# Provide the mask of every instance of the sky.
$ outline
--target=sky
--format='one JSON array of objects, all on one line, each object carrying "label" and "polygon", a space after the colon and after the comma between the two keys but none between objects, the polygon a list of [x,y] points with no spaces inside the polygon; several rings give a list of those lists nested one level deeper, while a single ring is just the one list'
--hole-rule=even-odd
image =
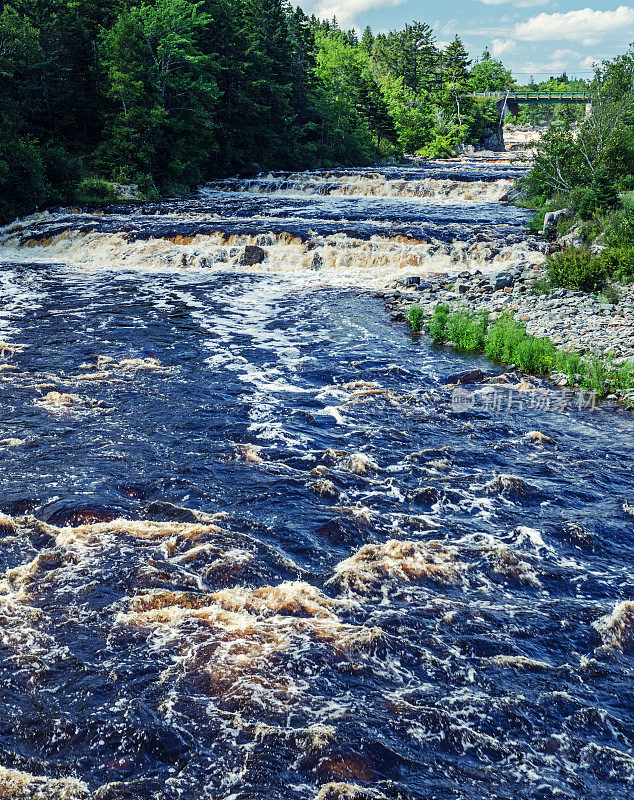
[{"label": "sky", "polygon": [[329,19],[336,15],[342,27],[362,30],[369,24],[376,33],[399,28],[412,21],[426,22],[431,25],[440,44],[444,45],[457,34],[462,38],[472,58],[479,56],[486,47],[509,68],[520,83],[527,83],[532,75],[537,80],[559,75],[565,70],[569,77],[591,78],[593,74],[592,64],[624,52],[634,40],[634,6],[601,0],[592,0],[592,7],[584,7],[584,0],[445,0],[441,3],[424,0],[292,0],[293,4],[299,4],[306,13]]}]

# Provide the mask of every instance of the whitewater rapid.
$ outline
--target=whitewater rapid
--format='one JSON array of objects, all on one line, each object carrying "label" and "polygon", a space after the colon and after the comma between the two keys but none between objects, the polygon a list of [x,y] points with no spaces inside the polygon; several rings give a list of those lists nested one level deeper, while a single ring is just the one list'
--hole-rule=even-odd
[{"label": "whitewater rapid", "polygon": [[[388,319],[373,287],[441,265],[472,268],[541,255],[524,228],[525,212],[497,202],[520,168],[479,162],[279,176],[207,187],[197,197],[143,206],[53,211],[7,227],[0,252],[0,686],[0,796],[45,800],[358,800],[629,798],[634,784],[632,506],[634,421],[620,409],[582,407],[560,391],[528,379],[512,387],[486,359],[437,348]],[[486,198],[420,196],[432,180],[487,185]],[[477,368],[483,382],[458,386],[472,404],[455,405],[456,380]],[[489,247],[489,256],[452,258],[474,244]],[[263,249],[262,262],[246,264],[246,244]]]},{"label": "whitewater rapid", "polygon": [[101,209],[65,210],[35,215],[0,230],[0,250],[6,259],[69,263],[81,269],[106,269],[114,263],[145,270],[209,269],[219,271],[240,271],[284,275],[311,285],[372,288],[383,288],[407,276],[479,270],[484,273],[499,272],[519,264],[529,267],[543,262],[542,247],[526,232],[527,213],[500,201],[523,171],[521,167],[475,160],[463,163],[415,167],[386,168],[381,172],[367,170],[269,175],[254,179],[228,180],[210,184],[189,200],[144,205],[137,210],[113,205]]}]

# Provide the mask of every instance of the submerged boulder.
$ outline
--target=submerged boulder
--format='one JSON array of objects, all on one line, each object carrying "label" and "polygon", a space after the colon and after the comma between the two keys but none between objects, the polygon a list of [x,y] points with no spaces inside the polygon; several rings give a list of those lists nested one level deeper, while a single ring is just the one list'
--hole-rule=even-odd
[{"label": "submerged boulder", "polygon": [[469,371],[460,373],[449,377],[446,382],[449,385],[456,385],[481,383],[494,376],[492,373],[486,373],[479,369]]}]

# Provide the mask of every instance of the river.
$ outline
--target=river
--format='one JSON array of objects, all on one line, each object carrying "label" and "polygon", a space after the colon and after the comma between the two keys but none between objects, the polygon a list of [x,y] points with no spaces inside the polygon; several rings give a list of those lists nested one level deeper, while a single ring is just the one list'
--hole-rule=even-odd
[{"label": "river", "polygon": [[615,407],[590,408],[539,382],[511,391],[503,382],[465,387],[459,408],[451,377],[467,369],[500,372],[482,358],[465,358],[391,324],[377,291],[399,278],[439,271],[494,270],[544,257],[526,232],[526,212],[498,202],[523,169],[514,163],[474,159],[442,164],[265,176],[211,185],[187,200],[40,214],[5,228],[0,243],[1,512],[0,647],[0,797],[70,800],[366,800],[626,798],[634,791],[634,603],[633,418]]}]

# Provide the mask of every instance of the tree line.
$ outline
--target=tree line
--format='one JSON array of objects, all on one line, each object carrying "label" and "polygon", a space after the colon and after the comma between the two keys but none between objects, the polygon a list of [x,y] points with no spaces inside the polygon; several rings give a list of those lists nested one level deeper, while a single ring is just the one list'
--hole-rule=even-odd
[{"label": "tree line", "polygon": [[549,258],[548,281],[542,290],[563,287],[586,291],[603,291],[610,303],[618,302],[619,292],[615,284],[634,282],[634,44],[627,52],[599,65],[591,85],[592,107],[590,116],[577,123],[565,118],[550,126],[540,138],[535,149],[532,168],[522,183],[523,201],[537,212],[532,224],[535,231],[541,229],[547,212],[560,211],[559,218],[551,235],[557,235],[567,245]]},{"label": "tree line", "polygon": [[512,80],[510,73],[487,53],[473,64],[458,36],[445,48],[439,47],[428,24],[414,23],[399,31],[376,35],[368,28],[359,41],[354,31],[341,31],[336,20],[322,21],[278,0],[8,0],[0,13],[0,218],[5,219],[45,206],[89,196],[99,190],[94,178],[139,185],[146,197],[186,190],[212,177],[271,168],[304,169],[341,164],[362,165],[416,151],[430,155],[450,154],[459,144],[475,143],[499,125],[494,104],[468,98],[468,92],[504,89]]}]

